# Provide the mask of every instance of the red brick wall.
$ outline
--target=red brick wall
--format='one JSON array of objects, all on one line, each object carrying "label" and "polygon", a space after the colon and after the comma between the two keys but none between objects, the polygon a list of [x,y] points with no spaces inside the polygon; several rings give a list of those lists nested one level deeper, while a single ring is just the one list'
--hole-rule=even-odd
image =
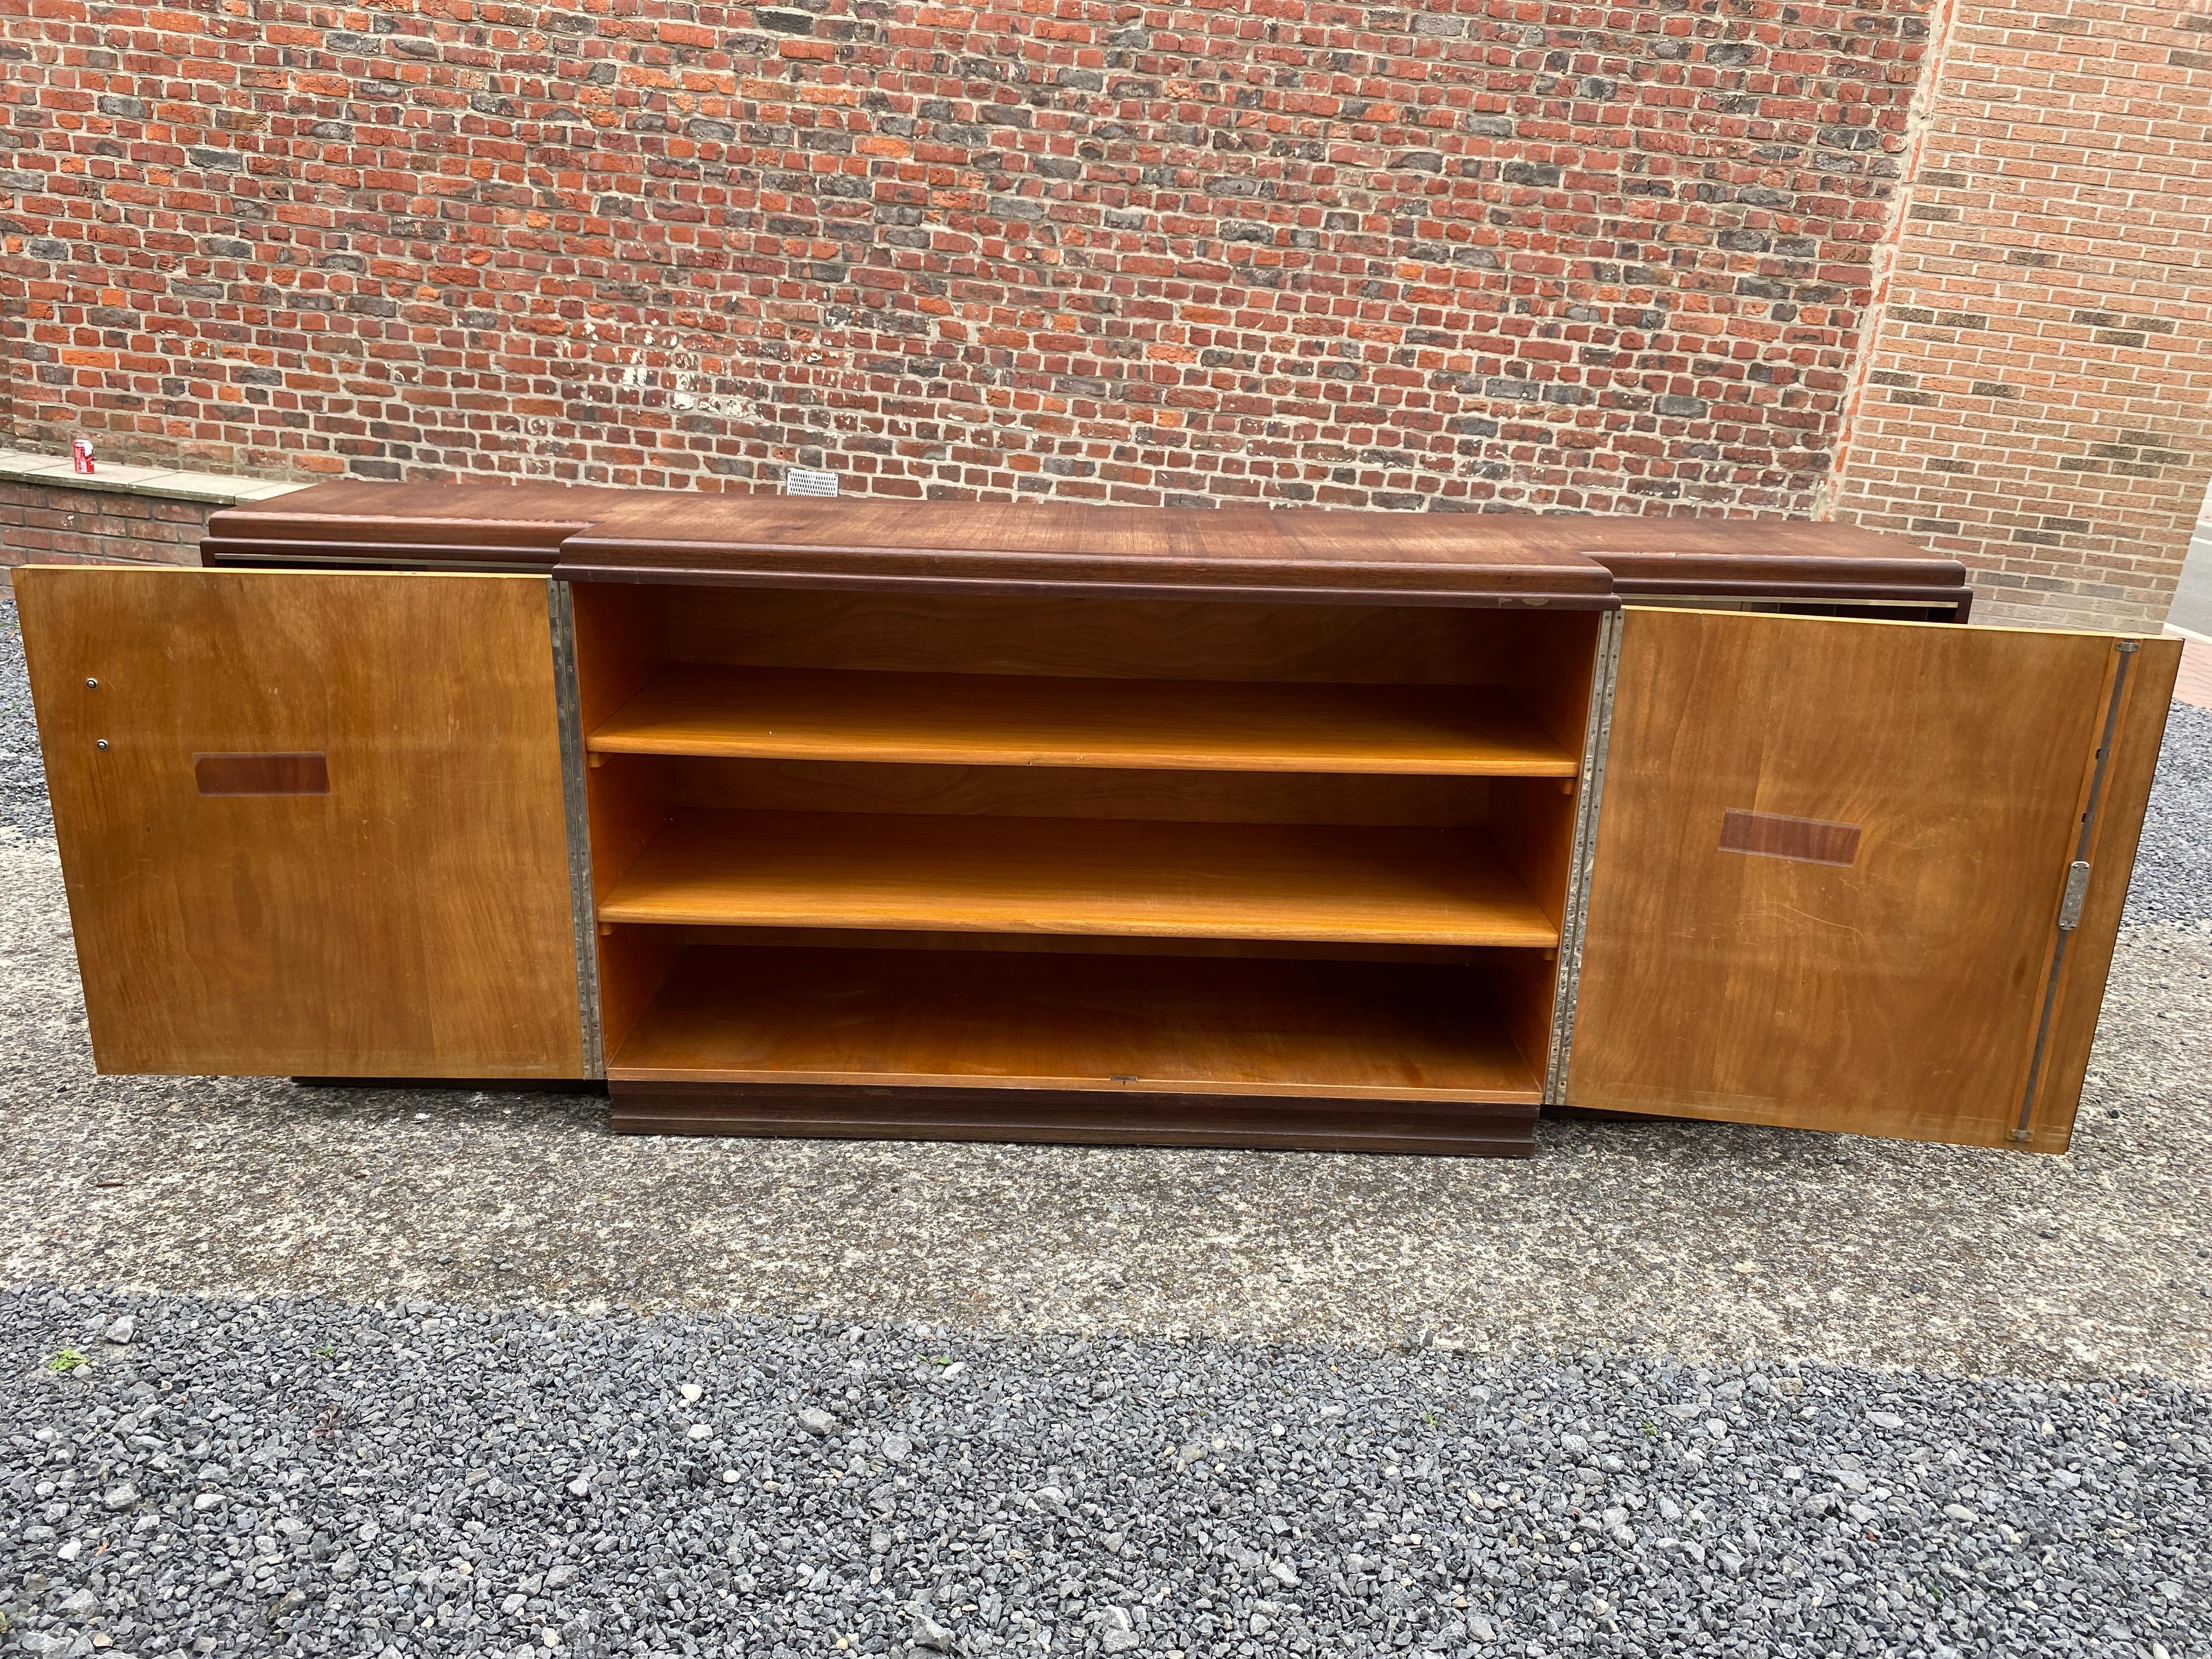
[{"label": "red brick wall", "polygon": [[2009,0],[2004,4],[1960,3],[1951,23],[1881,323],[1863,365],[1864,386],[1834,491],[1838,514],[1954,551],[1974,567],[1985,618],[2055,625],[2156,625],[2164,615],[2212,472],[2212,15],[2107,0]]},{"label": "red brick wall", "polygon": [[102,457],[270,474],[423,477],[471,471],[667,485],[773,478],[789,462],[833,465],[862,492],[1173,501],[1245,499],[1399,507],[1516,503],[1614,510],[1808,510],[1828,475],[1928,32],[1923,0],[1835,5],[1425,3],[1397,10],[1304,0],[1175,8],[1026,0],[988,9],[851,0],[750,9],[653,0],[568,8],[395,4],[362,9],[251,0],[165,10],[43,0],[0,21],[0,290],[16,442],[55,450],[80,428],[100,434]]},{"label": "red brick wall", "polygon": [[9,568],[24,563],[139,562],[197,564],[199,542],[210,507],[198,503],[0,481],[0,583],[4,585]]}]

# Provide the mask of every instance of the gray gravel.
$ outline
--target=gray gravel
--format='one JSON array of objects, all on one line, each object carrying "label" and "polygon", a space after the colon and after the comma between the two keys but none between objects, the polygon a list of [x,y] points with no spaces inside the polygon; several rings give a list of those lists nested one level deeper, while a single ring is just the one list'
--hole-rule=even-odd
[{"label": "gray gravel", "polygon": [[2176,702],[2172,707],[2124,917],[2124,927],[2151,922],[2185,923],[2212,920],[2212,711]]},{"label": "gray gravel", "polygon": [[611,1137],[592,1097],[301,1089],[284,1080],[94,1077],[52,844],[0,836],[0,971],[15,1016],[0,1055],[0,1282],[100,1285],[207,1294],[319,1294],[372,1304],[397,1295],[491,1307],[790,1313],[963,1327],[1380,1346],[1423,1340],[1501,1355],[1615,1349],[2087,1377],[2139,1370],[2212,1383],[2212,1127],[2203,1054],[2212,1021],[2212,927],[2135,928],[2119,957],[2073,1154],[2057,1158],[1718,1125],[1549,1121],[1528,1162],[1162,1150]]},{"label": "gray gravel", "polygon": [[[2051,1158],[1715,1125],[1547,1122],[1528,1163],[1155,1150],[612,1139],[599,1100],[520,1094],[301,1090],[284,1080],[94,1077],[52,841],[0,830],[0,981],[9,989],[9,1040],[0,1046],[0,1284],[96,1285],[198,1294],[315,1294],[601,1313],[611,1306],[933,1322],[967,1328],[1382,1346],[1419,1341],[1510,1356],[1598,1349],[2088,1378],[2140,1371],[2212,1384],[2212,1119],[2203,1054],[2212,1024],[2212,925],[2197,920],[2132,927],[2123,936],[2073,1154]],[[2137,890],[2174,910],[2204,899],[2188,849],[2202,843],[2212,723],[2180,710]]]},{"label": "gray gravel", "polygon": [[16,611],[12,599],[0,599],[0,823],[31,836],[51,836],[53,832]]},{"label": "gray gravel", "polygon": [[[722,1654],[2058,1654],[2179,1659],[2201,1647],[2212,1502],[2212,1398],[2180,1387],[1960,1382],[1810,1367],[1690,1368],[1646,1360],[1489,1363],[1436,1353],[1364,1356],[1235,1345],[977,1338],[808,1321],[552,1320],[464,1310],[1,1295],[0,1582],[20,1652],[62,1656],[96,1632],[118,1653]],[[102,1340],[118,1315],[136,1324],[126,1346]]]},{"label": "gray gravel", "polygon": [[2166,1659],[2207,1654],[2212,1464],[2212,1123],[2203,1054],[2212,1022],[2212,715],[2176,708],[2073,1153],[2055,1158],[1711,1125],[1547,1123],[1533,1163],[1104,1149],[614,1139],[595,1100],[514,1094],[301,1090],[281,1079],[94,1078],[10,609],[0,607],[0,963],[10,1020],[0,1057],[0,1656],[597,1654],[1383,1654],[2091,1655]]}]

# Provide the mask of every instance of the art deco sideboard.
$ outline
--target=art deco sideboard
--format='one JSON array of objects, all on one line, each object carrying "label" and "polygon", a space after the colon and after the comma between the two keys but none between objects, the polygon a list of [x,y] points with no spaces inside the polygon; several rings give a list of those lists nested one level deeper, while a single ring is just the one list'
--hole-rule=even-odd
[{"label": "art deco sideboard", "polygon": [[198,569],[29,568],[16,583],[96,1058],[102,1071],[379,1079],[605,1079],[617,1129],[1522,1152],[1542,1103],[2057,1151],[2068,1145],[2179,654],[2171,641],[1972,627],[1961,567],[1850,526],[1765,521],[980,505],[522,486],[332,484],[216,515]]}]

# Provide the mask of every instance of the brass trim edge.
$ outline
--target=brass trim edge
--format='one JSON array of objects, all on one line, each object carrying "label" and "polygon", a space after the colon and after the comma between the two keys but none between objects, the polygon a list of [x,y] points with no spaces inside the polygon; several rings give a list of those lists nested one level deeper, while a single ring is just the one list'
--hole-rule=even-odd
[{"label": "brass trim edge", "polygon": [[1625,612],[1616,610],[1606,613],[1601,621],[1588,718],[1556,980],[1553,1012],[1543,1094],[1545,1104],[1562,1105],[1577,1011],[1583,944],[1605,767],[1613,715]]},{"label": "brass trim edge", "polygon": [[567,583],[547,578],[571,891],[571,911],[585,1077],[599,1080],[606,1075],[602,1036],[586,776],[586,763],[575,651],[573,597]]}]

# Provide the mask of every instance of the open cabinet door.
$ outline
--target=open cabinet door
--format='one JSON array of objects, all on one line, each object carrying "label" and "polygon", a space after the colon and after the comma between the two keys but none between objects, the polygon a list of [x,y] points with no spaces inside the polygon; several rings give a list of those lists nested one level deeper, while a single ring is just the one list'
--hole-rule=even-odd
[{"label": "open cabinet door", "polygon": [[391,1077],[575,1078],[585,1071],[549,581],[540,577],[31,567],[15,580],[96,1061],[101,1072]]},{"label": "open cabinet door", "polygon": [[1570,1106],[2057,1151],[2067,1146],[2179,656],[2179,641],[1931,624],[1634,608],[1626,612],[1563,1097]]}]

